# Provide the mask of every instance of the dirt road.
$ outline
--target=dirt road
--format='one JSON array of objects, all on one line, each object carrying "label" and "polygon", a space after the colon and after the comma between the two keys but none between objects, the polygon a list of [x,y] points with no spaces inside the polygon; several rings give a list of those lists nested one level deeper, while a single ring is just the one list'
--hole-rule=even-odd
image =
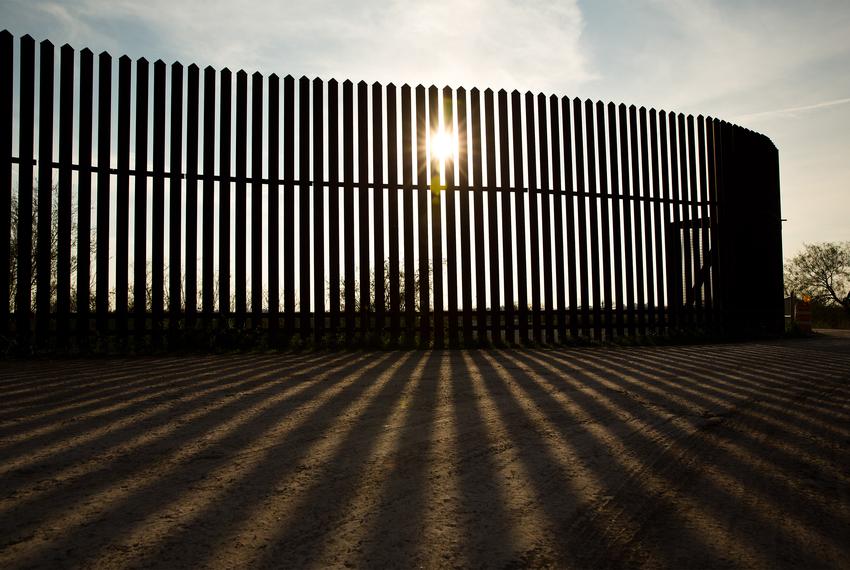
[{"label": "dirt road", "polygon": [[311,567],[844,568],[850,565],[850,336],[834,333],[813,339],[703,346],[549,350],[275,354],[3,363],[0,367],[0,567],[186,568]]}]

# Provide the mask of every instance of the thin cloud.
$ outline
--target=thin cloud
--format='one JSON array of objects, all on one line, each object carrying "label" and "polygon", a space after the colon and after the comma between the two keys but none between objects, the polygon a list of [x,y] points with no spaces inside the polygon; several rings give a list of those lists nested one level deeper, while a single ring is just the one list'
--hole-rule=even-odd
[{"label": "thin cloud", "polygon": [[850,97],[826,101],[808,105],[792,107],[781,109],[773,110],[741,115],[736,118],[739,121],[748,121],[771,117],[784,116],[794,116],[799,113],[814,110],[842,105],[850,103]]}]

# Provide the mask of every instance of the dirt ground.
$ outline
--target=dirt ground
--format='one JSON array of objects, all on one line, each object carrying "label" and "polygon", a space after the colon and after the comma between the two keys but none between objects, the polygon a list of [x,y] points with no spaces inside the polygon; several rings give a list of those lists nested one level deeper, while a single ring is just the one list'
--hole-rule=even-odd
[{"label": "dirt ground", "polygon": [[844,332],[809,339],[702,346],[538,350],[308,353],[0,363],[0,568],[54,568],[443,567],[850,568],[850,334]]}]

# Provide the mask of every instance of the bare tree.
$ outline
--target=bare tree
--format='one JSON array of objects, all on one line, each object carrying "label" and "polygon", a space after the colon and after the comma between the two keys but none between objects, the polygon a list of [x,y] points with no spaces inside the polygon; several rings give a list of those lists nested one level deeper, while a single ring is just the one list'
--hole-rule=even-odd
[{"label": "bare tree", "polygon": [[785,264],[785,292],[810,296],[813,301],[826,305],[841,306],[850,316],[850,242],[839,243],[835,242],[813,244],[804,244],[804,250]]}]

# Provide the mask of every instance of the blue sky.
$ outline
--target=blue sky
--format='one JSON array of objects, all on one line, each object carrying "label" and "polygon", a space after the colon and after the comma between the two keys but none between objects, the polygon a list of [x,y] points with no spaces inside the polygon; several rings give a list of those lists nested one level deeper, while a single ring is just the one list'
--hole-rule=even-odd
[{"label": "blue sky", "polygon": [[850,39],[850,4],[845,0],[802,3],[785,1],[681,2],[672,0],[576,2],[572,1],[374,2],[370,1],[260,2],[133,0],[5,0],[0,7],[0,21],[17,36],[28,32],[36,38],[138,57],[286,74],[432,84],[514,88],[625,102],[723,118],[767,134],[780,149],[785,253],[789,257],[806,242],[850,240]]}]

